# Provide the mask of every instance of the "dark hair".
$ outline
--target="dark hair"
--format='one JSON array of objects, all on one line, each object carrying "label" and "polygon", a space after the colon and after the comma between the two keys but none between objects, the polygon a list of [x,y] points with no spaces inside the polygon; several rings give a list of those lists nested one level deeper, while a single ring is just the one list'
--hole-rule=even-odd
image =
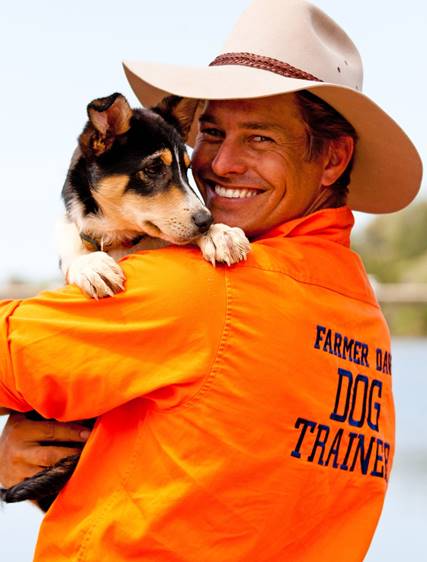
[{"label": "dark hair", "polygon": [[[306,126],[306,133],[307,137],[306,148],[306,156],[308,160],[314,159],[321,155],[328,147],[330,141],[338,139],[344,136],[350,136],[356,145],[358,137],[354,127],[337,111],[327,103],[309,91],[303,90],[296,93],[296,100],[304,122]],[[348,192],[348,187],[354,160],[354,151],[352,157],[343,173],[331,186],[335,195],[335,206],[340,206],[345,204]]]}]

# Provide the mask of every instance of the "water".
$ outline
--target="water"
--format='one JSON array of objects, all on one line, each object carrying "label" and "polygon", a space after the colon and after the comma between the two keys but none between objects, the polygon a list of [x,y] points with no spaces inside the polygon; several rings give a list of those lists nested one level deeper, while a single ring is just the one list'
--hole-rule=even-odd
[{"label": "water", "polygon": [[427,397],[427,340],[408,340],[403,339],[393,341],[393,378],[397,423],[397,450],[389,489],[380,523],[365,562],[401,562],[405,560],[419,562],[427,560]]},{"label": "water", "polygon": [[[402,562],[402,560],[420,561],[427,560],[427,382],[426,370],[427,360],[427,340],[402,340],[394,340],[393,351],[393,371],[397,418],[397,449],[393,471],[382,517],[376,534],[365,562]],[[32,504],[4,506],[0,511],[0,560],[10,562],[31,562],[33,549],[42,515]]]}]

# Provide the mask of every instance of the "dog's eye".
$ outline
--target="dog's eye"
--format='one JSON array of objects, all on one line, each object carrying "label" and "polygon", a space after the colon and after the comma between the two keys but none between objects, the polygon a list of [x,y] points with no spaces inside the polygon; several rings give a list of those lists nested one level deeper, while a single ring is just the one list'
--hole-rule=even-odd
[{"label": "dog's eye", "polygon": [[151,181],[147,174],[146,175],[143,171],[139,171],[130,177],[130,181],[128,185],[128,189],[141,193],[147,194],[152,192],[155,186],[155,182]]},{"label": "dog's eye", "polygon": [[156,158],[156,159],[146,164],[143,168],[143,173],[148,176],[151,177],[158,175],[162,173],[164,169],[164,165],[161,159],[160,158]]}]

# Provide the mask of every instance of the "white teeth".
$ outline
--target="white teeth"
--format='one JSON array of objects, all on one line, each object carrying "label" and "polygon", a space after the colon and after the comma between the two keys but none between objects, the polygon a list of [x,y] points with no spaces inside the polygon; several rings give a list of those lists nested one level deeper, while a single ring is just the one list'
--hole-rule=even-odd
[{"label": "white teeth", "polygon": [[249,198],[258,194],[257,190],[249,189],[228,189],[218,185],[215,185],[214,190],[216,194],[222,197],[229,198]]}]

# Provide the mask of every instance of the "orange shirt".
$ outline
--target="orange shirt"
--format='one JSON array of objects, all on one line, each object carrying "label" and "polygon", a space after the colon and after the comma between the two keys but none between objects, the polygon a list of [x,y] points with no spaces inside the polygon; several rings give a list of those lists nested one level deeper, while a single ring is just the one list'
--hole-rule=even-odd
[{"label": "orange shirt", "polygon": [[359,259],[348,247],[353,218],[349,208],[324,210],[279,226],[254,242],[247,262],[229,268],[207,264],[196,249],[172,247],[130,256],[121,261],[128,280],[126,292],[98,302],[85,298],[75,286],[43,294],[22,302],[5,302],[0,305],[0,405],[20,410],[34,408],[45,416],[65,421],[99,416],[76,471],[43,520],[36,552],[37,562],[113,562],[133,560],[148,562],[354,562],[363,560],[380,516],[393,454],[394,424],[389,333]]}]

